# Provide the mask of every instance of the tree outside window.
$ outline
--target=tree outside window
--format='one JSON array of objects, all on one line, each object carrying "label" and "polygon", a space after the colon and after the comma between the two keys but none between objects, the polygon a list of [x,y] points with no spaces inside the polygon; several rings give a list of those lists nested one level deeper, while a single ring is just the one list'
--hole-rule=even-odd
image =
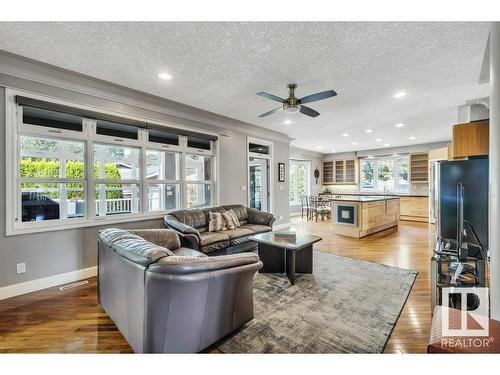
[{"label": "tree outside window", "polygon": [[371,158],[367,159],[362,159],[360,162],[361,190],[382,192],[385,191],[408,191],[409,187],[408,177],[409,173],[409,165],[408,156],[400,157]]},{"label": "tree outside window", "polygon": [[308,161],[290,160],[289,167],[289,199],[290,205],[300,205],[301,199],[303,197],[310,194],[311,169],[310,167],[311,163]]}]

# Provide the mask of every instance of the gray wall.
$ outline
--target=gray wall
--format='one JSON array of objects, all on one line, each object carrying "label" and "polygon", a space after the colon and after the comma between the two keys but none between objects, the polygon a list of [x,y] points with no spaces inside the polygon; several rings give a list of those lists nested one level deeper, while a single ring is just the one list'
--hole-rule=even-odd
[{"label": "gray wall", "polygon": [[[220,204],[234,203],[247,204],[247,192],[241,192],[241,185],[247,186],[246,140],[248,135],[274,141],[274,158],[275,178],[273,182],[275,215],[283,217],[276,224],[288,222],[288,184],[284,183],[281,191],[277,182],[277,162],[287,163],[289,152],[289,138],[279,133],[271,132],[203,111],[196,112],[191,106],[187,112],[186,106],[180,104],[176,108],[169,100],[162,104],[162,100],[146,94],[142,94],[99,81],[94,81],[64,72],[66,79],[62,80],[57,71],[57,81],[47,75],[43,80],[51,84],[37,82],[6,74],[0,69],[0,210],[2,214],[0,220],[0,287],[94,266],[97,260],[96,233],[103,226],[6,237],[5,197],[5,90],[3,86],[8,86],[102,108],[161,121],[171,121],[195,128],[224,133],[219,138],[219,170]],[[112,225],[127,228],[162,227],[161,219],[117,225]],[[16,274],[16,263],[26,262],[26,273]],[[213,126],[214,119],[220,119],[221,127]],[[182,110],[186,110],[186,118],[179,117]],[[66,86],[78,87],[78,91],[70,89]],[[175,112],[177,117],[172,117],[168,112]],[[42,67],[35,71],[39,76]],[[36,74],[30,71],[26,75]],[[91,82],[86,87],[86,80]],[[97,87],[99,94],[95,95]],[[206,123],[201,121],[206,117]],[[59,84],[54,86],[53,81]]]}]

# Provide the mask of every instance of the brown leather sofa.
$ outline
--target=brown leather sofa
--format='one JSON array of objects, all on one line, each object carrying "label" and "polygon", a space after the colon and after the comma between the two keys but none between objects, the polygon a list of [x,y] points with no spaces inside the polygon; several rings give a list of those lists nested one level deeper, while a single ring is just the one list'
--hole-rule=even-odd
[{"label": "brown leather sofa", "polygon": [[99,302],[136,353],[194,353],[202,350],[235,330],[253,317],[253,281],[255,273],[263,266],[256,253],[248,253],[211,257],[192,249],[181,247],[178,233],[169,229],[156,229],[128,231],[112,228],[99,231],[98,248],[98,283]]},{"label": "brown leather sofa", "polygon": [[[226,205],[202,209],[192,209],[180,210],[171,212],[164,217],[164,222],[167,227],[175,230],[179,233],[183,245],[200,251],[210,256],[257,250],[257,245],[254,241],[249,241],[249,237],[255,234],[271,231],[275,218],[272,214],[243,206],[244,205]],[[208,225],[210,212],[224,212],[232,209],[236,214],[241,224],[240,228],[216,232],[208,232]]]}]

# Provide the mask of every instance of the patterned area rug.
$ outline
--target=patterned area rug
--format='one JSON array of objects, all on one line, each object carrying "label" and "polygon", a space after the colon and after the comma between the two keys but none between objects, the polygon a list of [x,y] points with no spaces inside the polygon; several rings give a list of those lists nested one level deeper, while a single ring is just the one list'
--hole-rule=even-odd
[{"label": "patterned area rug", "polygon": [[218,344],[219,349],[226,353],[382,353],[413,285],[418,272],[314,251],[314,275],[299,275],[295,285],[291,286],[287,278],[276,274],[257,274],[255,281],[255,318],[233,334]]}]

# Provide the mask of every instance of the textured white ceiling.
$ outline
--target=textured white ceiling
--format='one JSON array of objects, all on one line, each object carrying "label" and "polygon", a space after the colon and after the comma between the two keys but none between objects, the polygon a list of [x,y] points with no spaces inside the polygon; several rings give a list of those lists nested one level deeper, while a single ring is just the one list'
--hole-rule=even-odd
[{"label": "textured white ceiling", "polygon": [[[451,137],[451,124],[456,121],[456,107],[469,99],[488,95],[488,86],[477,84],[490,23],[377,23],[373,22],[335,23],[72,23],[0,23],[0,48],[11,52],[190,105],[290,135],[295,138],[294,146],[327,153],[334,149],[338,152],[377,148],[388,142],[394,146],[445,140]],[[308,105],[322,114],[314,119],[299,114],[289,115],[281,113],[261,119],[258,115],[276,107],[276,103],[257,96],[257,92],[266,91],[285,98],[287,83],[298,83],[296,95],[300,97],[323,90],[335,89],[339,96]],[[174,76],[171,81],[160,80],[157,75],[162,70]],[[399,90],[408,91],[407,97],[397,100],[392,95]],[[393,126],[400,122],[407,124],[402,129]],[[284,125],[284,119],[292,119],[292,124]],[[416,141],[409,141],[409,136],[417,136]],[[374,129],[373,133],[364,133],[367,128]],[[340,136],[344,132],[351,134],[348,138]]]}]

